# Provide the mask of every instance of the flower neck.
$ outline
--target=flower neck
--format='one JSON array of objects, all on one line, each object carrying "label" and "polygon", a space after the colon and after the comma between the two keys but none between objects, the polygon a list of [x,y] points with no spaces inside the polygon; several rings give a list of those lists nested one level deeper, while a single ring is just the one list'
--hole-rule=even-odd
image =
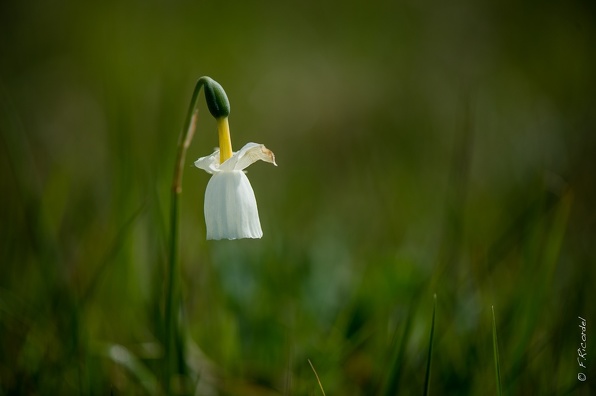
[{"label": "flower neck", "polygon": [[230,133],[228,119],[227,117],[221,117],[217,119],[217,123],[219,139],[220,157],[220,164],[224,162],[228,159],[232,157],[233,153],[232,149]]}]

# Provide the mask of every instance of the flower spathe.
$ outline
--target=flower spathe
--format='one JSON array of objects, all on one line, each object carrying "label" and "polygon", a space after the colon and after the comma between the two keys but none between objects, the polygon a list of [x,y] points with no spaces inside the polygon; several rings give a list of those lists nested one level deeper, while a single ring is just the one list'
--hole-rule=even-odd
[{"label": "flower spathe", "polygon": [[236,152],[228,159],[220,164],[220,150],[216,149],[214,153],[208,156],[200,158],[193,164],[197,167],[213,175],[209,181],[205,192],[204,210],[208,240],[252,238],[261,238],[263,233],[260,224],[256,200],[252,187],[244,171],[247,167],[258,160],[262,160],[276,165],[274,154],[262,144],[252,143],[247,143],[243,148]]}]

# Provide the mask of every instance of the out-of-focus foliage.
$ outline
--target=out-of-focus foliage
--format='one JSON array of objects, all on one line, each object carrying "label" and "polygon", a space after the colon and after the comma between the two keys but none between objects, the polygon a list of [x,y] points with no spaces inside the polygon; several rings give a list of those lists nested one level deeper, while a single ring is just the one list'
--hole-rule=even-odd
[{"label": "out-of-focus foliage", "polygon": [[596,379],[578,382],[577,350],[581,341],[580,316],[587,319],[588,373],[595,373],[596,307],[594,289],[596,106],[596,11],[592,2],[436,1],[171,1],[109,1],[95,2],[27,0],[0,3],[0,394],[153,394],[161,392],[164,286],[168,233],[167,212],[176,145],[196,78],[208,74],[223,85],[231,102],[230,126],[235,149],[252,140],[274,150],[279,167],[255,165],[249,169],[265,235],[261,241],[206,242],[202,204],[208,175],[191,167],[192,160],[211,152],[217,141],[215,124],[202,100],[197,133],[188,154],[180,212],[180,253],[189,387],[199,395],[318,394],[319,387],[307,359],[312,361],[327,395],[420,394],[424,388],[434,293],[437,300],[430,394],[495,394],[491,305],[495,307],[502,385],[504,394],[588,394]]}]

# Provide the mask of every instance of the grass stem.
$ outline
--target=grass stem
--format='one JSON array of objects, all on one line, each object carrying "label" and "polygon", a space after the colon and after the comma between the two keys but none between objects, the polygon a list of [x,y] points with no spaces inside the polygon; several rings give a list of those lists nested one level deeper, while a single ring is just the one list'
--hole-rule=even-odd
[{"label": "grass stem", "polygon": [[319,385],[322,392],[323,396],[326,396],[325,392],[319,377],[310,359],[307,359],[309,364],[311,367]]}]

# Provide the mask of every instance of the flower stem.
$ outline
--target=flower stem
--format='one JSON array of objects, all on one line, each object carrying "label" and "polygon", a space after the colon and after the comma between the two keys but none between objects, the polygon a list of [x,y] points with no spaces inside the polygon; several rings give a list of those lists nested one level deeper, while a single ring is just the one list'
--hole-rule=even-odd
[{"label": "flower stem", "polygon": [[228,118],[226,117],[217,118],[217,123],[219,139],[220,155],[220,163],[224,162],[228,159],[232,157],[233,153],[232,149]]},{"label": "flower stem", "polygon": [[199,78],[195,86],[184,125],[179,137],[171,194],[169,256],[167,279],[167,287],[165,297],[165,327],[164,344],[165,354],[163,372],[163,385],[166,395],[171,395],[172,374],[183,374],[185,361],[184,356],[184,340],[176,319],[180,307],[178,263],[178,232],[179,198],[182,191],[182,179],[185,160],[187,150],[190,145],[195,132],[198,115],[197,103],[200,91],[204,87],[208,109],[213,117],[217,120],[219,135],[222,162],[232,156],[231,142],[227,117],[230,111],[229,101],[221,85],[209,77],[205,76]]},{"label": "flower stem", "polygon": [[182,191],[182,178],[186,153],[194,135],[198,115],[197,102],[201,88],[206,80],[202,77],[196,83],[184,126],[179,136],[176,160],[174,171],[171,193],[170,220],[169,259],[168,265],[165,310],[165,337],[164,341],[165,357],[163,375],[163,384],[166,395],[171,394],[172,373],[175,369],[176,355],[173,350],[176,345],[181,345],[173,339],[180,334],[175,318],[179,304],[178,287],[178,259],[177,254],[179,198]]}]

